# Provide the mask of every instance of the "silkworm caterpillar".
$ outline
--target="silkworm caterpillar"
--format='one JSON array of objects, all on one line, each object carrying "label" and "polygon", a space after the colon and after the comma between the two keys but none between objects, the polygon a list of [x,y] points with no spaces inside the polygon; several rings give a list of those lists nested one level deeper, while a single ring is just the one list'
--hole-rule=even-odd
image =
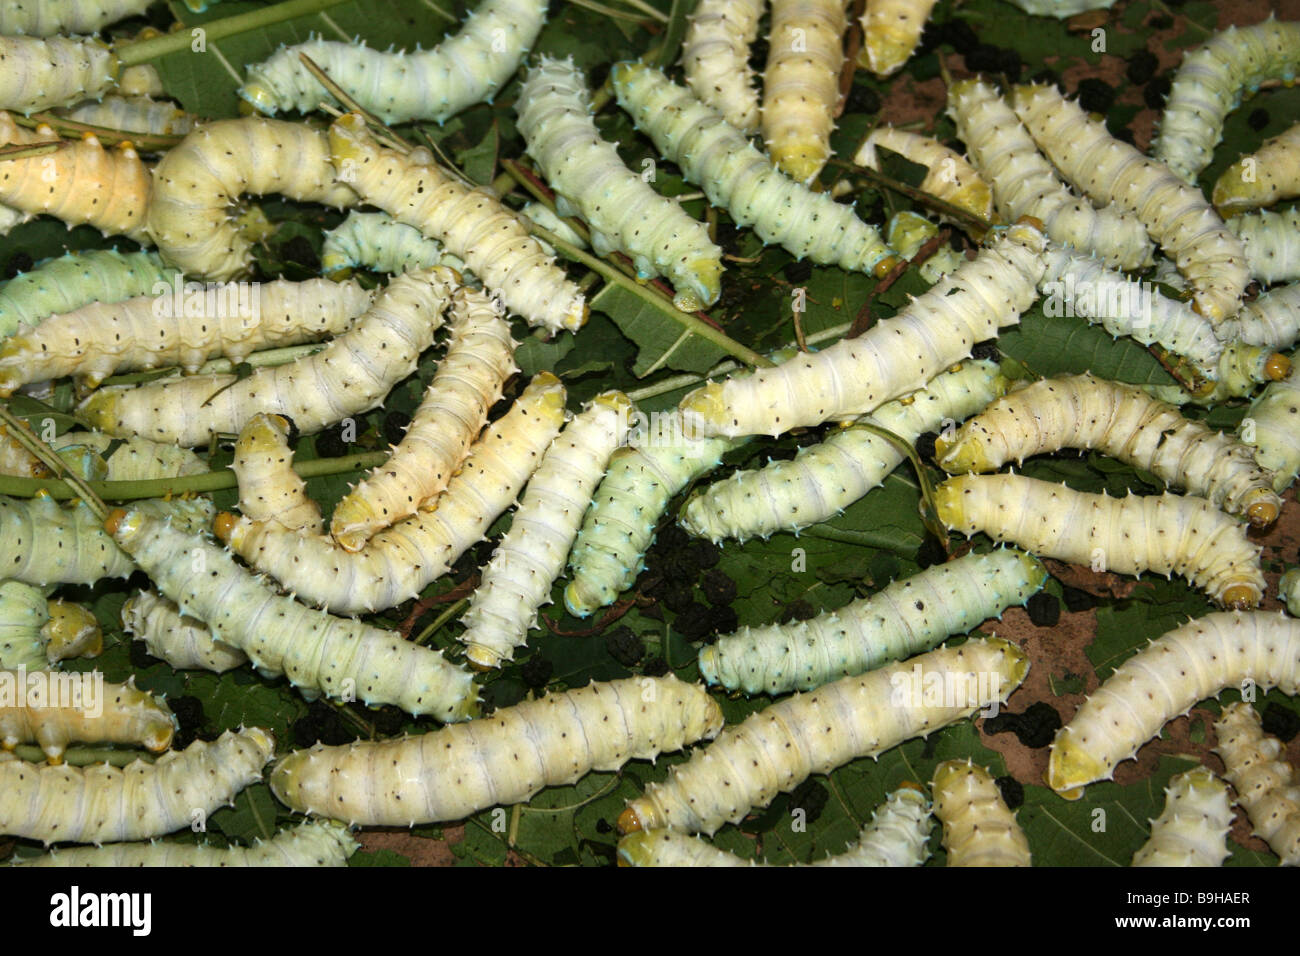
[{"label": "silkworm caterpillar", "polygon": [[808,620],[743,629],[699,650],[699,670],[706,682],[750,695],[809,690],[926,651],[951,636],[966,633],[1011,606],[1024,605],[1044,584],[1048,574],[1037,559],[1016,550],[1000,549],[987,554],[971,554],[925,570],[909,578],[893,582],[875,594]]},{"label": "silkworm caterpillar", "polygon": [[1255,526],[1268,526],[1277,518],[1282,502],[1273,491],[1273,476],[1259,468],[1249,447],[1201,423],[1184,418],[1175,407],[1154,399],[1140,389],[1083,374],[1039,381],[998,400],[950,435],[941,435],[936,442],[936,461],[949,473],[995,471],[1010,460],[1020,464],[1025,458],[1066,448],[1093,449],[1157,475],[1164,482],[1207,499],[1230,514],[1246,515]]},{"label": "silkworm caterpillar", "polygon": [[281,831],[268,841],[257,840],[251,847],[232,846],[225,848],[169,842],[112,844],[97,848],[64,848],[42,856],[16,862],[17,866],[40,867],[342,867],[359,846],[346,826],[310,821]]},{"label": "silkworm caterpillar", "polygon": [[170,748],[176,719],[167,707],[151,695],[136,689],[133,678],[127,685],[105,682],[96,674],[60,674],[50,671],[0,670],[0,746],[10,750],[22,743],[37,743],[52,763],[59,763],[69,742],[142,745],[155,753]]},{"label": "silkworm caterpillar", "polygon": [[902,68],[918,46],[925,26],[936,0],[867,0],[861,19],[863,45],[858,58],[859,64],[881,77],[892,75]]},{"label": "silkworm caterpillar", "polygon": [[509,529],[496,548],[462,620],[466,629],[456,638],[466,646],[466,659],[479,668],[492,668],[512,659],[514,648],[525,645],[528,630],[537,625],[537,610],[548,602],[552,584],[561,573],[596,486],[604,475],[610,457],[627,436],[631,403],[620,391],[601,393],[553,439],[528,485]]},{"label": "silkworm caterpillar", "polygon": [[702,188],[712,205],[726,209],[738,226],[752,227],[765,244],[777,243],[797,258],[883,276],[898,262],[875,229],[858,218],[850,207],[835,203],[827,194],[815,193],[781,173],[745,137],[690,92],[669,80],[661,71],[641,63],[621,62],[612,67],[611,77],[618,100],[640,130],[650,136],[659,152],[680,167],[685,177]]},{"label": "silkworm caterpillar", "polygon": [[[928,841],[931,824],[931,811],[929,799],[918,790],[905,786],[892,792],[873,813],[872,819],[860,832],[858,841],[840,854],[806,864],[815,867],[897,867],[922,865],[928,855]],[[623,837],[618,846],[619,865],[646,867],[735,867],[772,865],[749,860],[716,848],[705,839],[670,830],[634,831]]]},{"label": "silkworm caterpillar", "polygon": [[394,385],[416,370],[420,354],[431,345],[457,281],[455,273],[440,266],[429,270],[398,276],[376,297],[368,310],[320,351],[282,366],[260,367],[244,379],[232,374],[196,375],[147,383],[138,387],[116,386],[97,390],[77,407],[81,421],[113,435],[147,437],[189,447],[205,443],[216,433],[238,433],[246,421],[259,411],[290,417],[305,435],[380,405]]},{"label": "silkworm caterpillar", "polygon": [[834,114],[840,97],[839,80],[844,61],[843,42],[847,24],[842,0],[772,0],[768,57],[763,80],[764,97],[761,112],[761,129],[768,152],[777,168],[797,182],[808,184],[817,176],[831,153],[829,137],[834,127]]},{"label": "silkworm caterpillar", "polygon": [[1226,784],[1205,767],[1198,767],[1173,777],[1165,789],[1166,802],[1159,818],[1152,821],[1150,838],[1134,855],[1131,865],[1137,867],[1219,867],[1228,856],[1226,837],[1234,817]]},{"label": "silkworm caterpillar", "polygon": [[215,742],[196,741],[183,751],[166,752],[153,764],[137,761],[122,769],[105,764],[82,768],[59,765],[34,766],[19,760],[0,763],[0,832],[45,842],[108,843],[152,838],[191,825],[197,812],[206,816],[224,804],[232,804],[235,794],[262,777],[262,768],[274,754],[274,737],[254,726],[237,732],[227,731]]},{"label": "silkworm caterpillar", "polygon": [[631,586],[644,567],[644,558],[655,536],[655,528],[670,500],[690,482],[716,467],[725,452],[740,443],[718,438],[694,440],[684,433],[679,415],[675,410],[660,417],[644,441],[634,441],[616,451],[588,509],[569,558],[571,580],[565,591],[565,606],[572,615],[586,617],[599,608],[613,604],[619,594]]},{"label": "silkworm caterpillar", "polygon": [[722,270],[721,249],[710,240],[706,226],[688,215],[677,202],[657,194],[650,185],[624,165],[614,145],[602,138],[592,118],[590,96],[583,74],[570,62],[543,57],[527,74],[515,104],[519,129],[545,178],[558,195],[557,208],[562,215],[578,215],[590,225],[593,247],[600,256],[617,249],[630,256],[642,280],[664,274],[677,289],[673,304],[688,313],[711,306],[719,298]]},{"label": "silkworm caterpillar", "polygon": [[16,276],[0,286],[0,338],[10,335],[22,325],[32,326],[48,316],[71,311],[93,302],[110,303],[149,293],[159,281],[171,284],[178,273],[169,267],[153,252],[120,252],[116,250],[95,250],[69,254],[43,263],[35,269]]},{"label": "silkworm caterpillar", "polygon": [[1278,213],[1263,209],[1256,213],[1239,215],[1227,220],[1227,228],[1239,237],[1244,247],[1248,266],[1252,277],[1266,283],[1282,282],[1300,279],[1300,207]]},{"label": "silkworm caterpillar", "polygon": [[[912,260],[926,243],[939,234],[940,228],[938,224],[923,216],[909,210],[902,210],[891,216],[886,229],[887,240],[903,259]],[[963,254],[955,250],[947,243],[932,252],[919,266],[919,273],[926,282],[932,285],[959,267],[966,260]]]},{"label": "silkworm caterpillar", "polygon": [[1270,383],[1251,405],[1238,431],[1243,443],[1254,446],[1254,456],[1259,465],[1272,473],[1274,490],[1280,493],[1290,486],[1300,471],[1300,430],[1296,427],[1300,416],[1300,370],[1293,368],[1287,378]]},{"label": "silkworm caterpillar", "polygon": [[357,283],[315,279],[300,282],[279,281],[251,284],[182,284],[178,278],[174,286],[159,283],[151,293],[110,304],[94,303],[48,318],[32,329],[22,330],[0,343],[0,396],[7,396],[24,384],[73,376],[91,389],[116,372],[174,366],[193,373],[208,359],[225,356],[237,364],[257,350],[317,341],[342,333],[372,305],[373,295]]},{"label": "silkworm caterpillar", "polygon": [[1268,205],[1300,195],[1300,124],[1296,124],[1278,136],[1267,141],[1254,153],[1239,160],[1222,173],[1213,188],[1212,199],[1215,206],[1225,215]]},{"label": "silkworm caterpillar", "polygon": [[572,784],[590,771],[614,771],[633,759],[648,759],[716,735],[724,722],[719,706],[700,686],[669,678],[628,678],[557,693],[495,711],[490,718],[403,739],[299,750],[280,760],[271,774],[271,788],[280,801],[295,810],[364,825],[404,826],[460,819],[488,807],[521,803],[545,787]]},{"label": "silkworm caterpillar", "polygon": [[931,783],[934,799],[934,814],[942,823],[948,867],[1027,867],[1032,865],[1028,841],[1015,816],[1007,807],[995,782],[985,768],[976,765],[969,759],[944,761],[935,770]]},{"label": "silkworm caterpillar", "polygon": [[723,730],[714,743],[671,768],[666,782],[649,784],[643,796],[630,801],[617,822],[621,831],[665,829],[711,834],[727,822],[739,822],[752,808],[766,807],[779,793],[791,790],[811,774],[826,773],[858,757],[875,756],[909,739],[941,729],[1010,694],[1022,681],[1029,667],[1025,655],[1011,643],[995,638],[969,641],[957,648],[943,648],[854,677],[847,677],[807,694],[788,697]]},{"label": "silkworm caterpillar", "polygon": [[1116,0],[1009,0],[1007,1],[1028,13],[1039,16],[1065,19],[1090,10],[1110,9]]},{"label": "silkworm caterpillar", "polygon": [[[86,99],[100,97],[115,87],[118,70],[117,57],[107,45],[97,39],[55,36],[44,38],[20,36],[0,36],[0,60],[6,64],[0,84],[0,110],[11,110],[27,114],[52,108],[68,106]],[[44,8],[46,3],[35,3],[33,7]]]},{"label": "silkworm caterpillar", "polygon": [[1096,255],[1109,265],[1122,269],[1137,269],[1151,260],[1153,245],[1144,226],[1137,217],[1111,204],[1099,210],[1077,197],[1063,184],[1014,112],[993,86],[978,80],[962,80],[949,86],[947,113],[954,120],[960,139],[965,143],[971,161],[991,187],[995,206],[1005,220],[1010,221],[1029,215],[1043,222],[1045,232],[1056,242]]},{"label": "silkworm caterpillar", "polygon": [[1264,688],[1277,686],[1290,695],[1300,690],[1300,623],[1281,614],[1218,612],[1196,619],[1159,637],[1118,667],[1058,732],[1052,745],[1047,780],[1051,788],[1073,799],[1069,791],[1112,776],[1116,765],[1131,757],[1171,719],[1186,712],[1195,703],[1248,680]]},{"label": "silkworm caterpillar", "polygon": [[1207,407],[1217,405],[1235,398],[1250,397],[1262,383],[1279,381],[1287,377],[1291,369],[1290,360],[1268,347],[1247,345],[1239,341],[1232,341],[1225,346],[1218,362],[1213,380],[1190,392],[1181,385],[1145,385],[1141,387],[1152,396],[1174,405],[1193,404]]},{"label": "silkworm caterpillar", "polygon": [[444,244],[447,250],[461,258],[486,287],[500,295],[508,310],[524,317],[530,324],[553,330],[576,330],[584,324],[590,311],[583,295],[531,236],[518,216],[482,190],[470,189],[440,171],[427,150],[417,149],[405,156],[378,146],[369,135],[362,117],[352,113],[337,120],[330,129],[330,149],[341,180],[352,185],[366,201]]},{"label": "silkworm caterpillar", "polygon": [[320,258],[322,272],[328,276],[357,268],[396,274],[442,265],[458,270],[464,270],[464,262],[444,251],[442,244],[427,238],[416,228],[394,220],[384,212],[366,213],[351,211],[341,225],[325,233]]},{"label": "silkworm caterpillar", "polygon": [[1296,790],[1294,770],[1282,755],[1282,744],[1275,738],[1264,734],[1259,714],[1248,703],[1241,702],[1225,706],[1214,728],[1218,741],[1215,751],[1225,763],[1225,774],[1237,792],[1238,802],[1247,813],[1255,833],[1265,840],[1285,865],[1300,865],[1300,796]]},{"label": "silkworm caterpillar", "polygon": [[[135,481],[184,476],[208,472],[208,465],[190,450],[140,439],[122,441],[99,432],[75,431],[58,436],[48,443],[66,462],[69,453],[80,452],[93,456],[96,463],[103,463],[103,474],[92,476],[107,481]],[[49,469],[21,445],[9,436],[4,427],[0,425],[0,473],[32,477],[50,477]],[[113,450],[106,460],[101,455]],[[79,468],[77,474],[86,477]]]},{"label": "silkworm caterpillar", "polygon": [[857,339],[845,339],[818,353],[803,353],[777,366],[704,386],[687,395],[680,404],[684,422],[699,435],[741,436],[751,434],[778,435],[790,429],[869,412],[885,402],[921,388],[932,378],[969,356],[973,344],[996,336],[1000,328],[1018,323],[1020,313],[1032,305],[1043,266],[1044,237],[1036,224],[1022,221],[892,318],[880,321]]},{"label": "silkworm caterpillar", "polygon": [[720,113],[730,125],[745,134],[758,132],[760,115],[755,73],[749,64],[750,46],[757,37],[765,0],[701,0],[688,20],[682,47],[681,61],[688,86],[703,103]]},{"label": "silkworm caterpillar", "polygon": [[[106,150],[92,134],[85,134],[81,140],[68,143],[53,153],[6,161],[0,169],[0,202],[24,212],[56,216],[70,226],[88,223],[107,235],[121,234],[147,245],[152,241],[144,224],[150,200],[150,172],[129,142]],[[0,145],[25,145],[61,141],[49,126],[42,125],[31,131],[18,126],[9,113],[0,113]]]},{"label": "silkworm caterpillar", "polygon": [[133,96],[110,95],[99,101],[88,101],[58,112],[69,119],[86,124],[127,132],[154,135],[185,135],[193,131],[196,118],[169,101],[156,100],[148,96]]},{"label": "silkworm caterpillar", "polygon": [[422,511],[373,536],[360,552],[347,552],[328,537],[310,537],[263,522],[218,520],[217,532],[230,548],[259,570],[271,575],[302,599],[340,613],[356,613],[392,607],[414,596],[444,573],[471,546],[481,540],[497,517],[511,506],[564,421],[565,392],[558,379],[546,372],[537,375],[507,415],[490,426],[431,510]]},{"label": "silkworm caterpillar", "polygon": [[[728,538],[764,537],[782,530],[796,531],[832,517],[879,485],[906,457],[892,442],[868,428],[848,426],[817,444],[802,447],[793,460],[771,462],[761,469],[739,471],[691,496],[683,507],[678,523],[692,534],[719,542]],[[994,361],[967,361],[958,368],[936,376],[921,391],[883,405],[861,421],[887,429],[912,444],[924,433],[941,427],[946,420],[959,421],[981,409],[1006,390],[1007,382]]]},{"label": "silkworm caterpillar", "polygon": [[305,125],[255,117],[218,121],[199,127],[163,157],[155,169],[148,218],[148,230],[165,260],[190,275],[224,282],[245,272],[252,264],[252,245],[231,218],[231,207],[242,194],[278,193],[292,199],[343,208],[357,204],[357,194],[347,185],[336,181],[325,133]]},{"label": "silkworm caterpillar", "polygon": [[47,637],[46,656],[52,665],[59,661],[80,657],[97,657],[103,650],[102,631],[94,614],[82,605],[56,599],[48,603],[49,622],[42,630]]},{"label": "silkworm caterpillar", "polygon": [[502,395],[504,383],[518,370],[513,358],[516,345],[509,325],[496,302],[480,292],[462,287],[455,292],[450,308],[452,337],[447,351],[414,414],[405,435],[384,464],[376,468],[337,504],[331,519],[331,534],[344,549],[356,552],[376,532],[412,514],[444,490],[486,422],[489,410]]},{"label": "silkworm caterpillar", "polygon": [[1240,103],[1243,93],[1254,93],[1265,80],[1280,79],[1290,84],[1300,66],[1300,23],[1276,21],[1272,16],[1264,22],[1243,29],[1233,26],[1212,36],[1204,45],[1186,55],[1175,76],[1151,151],[1152,158],[1165,164],[1187,183],[1195,183],[1200,173],[1211,163],[1214,148],[1221,139],[1225,117]]},{"label": "silkworm caterpillar", "polygon": [[1274,349],[1288,349],[1300,339],[1300,282],[1293,282],[1265,291],[1255,300],[1244,305],[1236,320],[1239,330],[1237,338],[1239,342]]},{"label": "silkworm caterpillar", "polygon": [[1114,203],[1134,213],[1190,282],[1197,310],[1217,326],[1236,314],[1251,273],[1241,241],[1228,230],[1198,188],[1186,184],[1160,162],[1150,160],[1134,147],[1111,136],[1102,123],[1092,121],[1076,102],[1067,100],[1054,86],[1018,87],[1013,96],[1013,108],[1043,151],[1065,178],[1085,191],[1094,202]]},{"label": "silkworm caterpillar", "polygon": [[0,206],[0,236],[6,235],[16,227],[30,221],[35,217],[30,213],[21,210]]},{"label": "silkworm caterpillar", "polygon": [[49,619],[48,608],[44,589],[15,580],[0,580],[0,668],[39,670],[47,665],[46,647],[49,637],[42,631]]},{"label": "silkworm caterpillar", "polygon": [[1259,561],[1260,549],[1250,542],[1242,525],[1203,498],[1170,494],[1112,499],[1105,495],[1081,493],[1055,483],[1013,475],[962,475],[948,479],[935,489],[935,506],[944,525],[969,537],[982,530],[995,540],[1012,543],[1036,555],[1084,565],[1103,564],[1106,570],[1125,574],[1156,573],[1184,575],[1221,607],[1247,609],[1256,607],[1266,587]]},{"label": "silkworm caterpillar", "polygon": [[231,467],[237,478],[239,490],[239,506],[241,513],[251,521],[272,522],[288,530],[314,534],[322,532],[324,525],[319,506],[306,492],[306,483],[292,470],[293,453],[289,446],[289,423],[282,416],[259,413],[251,418],[244,426],[235,445]]},{"label": "silkworm caterpillar", "polygon": [[989,186],[966,158],[959,153],[942,145],[931,137],[883,126],[873,129],[854,158],[856,164],[873,169],[880,169],[876,148],[881,147],[903,156],[912,162],[925,166],[929,171],[918,188],[987,220],[993,216],[993,194]]},{"label": "silkworm caterpillar", "polygon": [[1077,254],[1072,249],[1052,244],[1046,254],[1046,267],[1040,287],[1045,297],[1044,311],[1048,316],[1077,315],[1102,326],[1115,337],[1127,335],[1144,344],[1158,343],[1173,352],[1186,358],[1205,374],[1213,375],[1224,348],[1214,326],[1184,302],[1166,297],[1153,288],[1106,267],[1094,257]]},{"label": "silkworm caterpillar", "polygon": [[243,652],[214,638],[207,626],[200,621],[182,614],[174,602],[151,590],[137,592],[124,605],[120,616],[125,632],[143,642],[151,655],[165,661],[176,670],[199,669],[221,673],[243,665],[248,659]]},{"label": "silkworm caterpillar", "polygon": [[187,615],[205,622],[216,639],[244,652],[260,672],[269,675],[285,674],[293,685],[313,696],[317,691],[336,699],[358,699],[370,706],[391,703],[414,715],[432,714],[445,722],[467,719],[477,711],[477,688],[468,672],[446,660],[441,653],[406,641],[392,632],[304,607],[291,597],[278,595],[269,583],[240,567],[227,550],[137,510],[116,510],[110,515],[105,528],[150,576],[156,587]]},{"label": "silkworm caterpillar", "polygon": [[261,112],[273,115],[282,111],[314,112],[322,101],[333,102],[333,98],[299,60],[304,53],[362,107],[391,125],[417,120],[435,120],[440,123],[474,104],[491,101],[500,88],[508,82],[539,34],[546,17],[546,0],[484,0],[467,18],[461,30],[428,51],[380,52],[359,43],[311,39],[305,43],[281,48],[267,60],[250,67],[239,95]]},{"label": "silkworm caterpillar", "polygon": [[24,3],[7,3],[0,7],[0,36],[23,35],[37,37],[53,37],[62,34],[88,34],[124,19],[142,14],[154,0],[67,0],[52,2]]}]

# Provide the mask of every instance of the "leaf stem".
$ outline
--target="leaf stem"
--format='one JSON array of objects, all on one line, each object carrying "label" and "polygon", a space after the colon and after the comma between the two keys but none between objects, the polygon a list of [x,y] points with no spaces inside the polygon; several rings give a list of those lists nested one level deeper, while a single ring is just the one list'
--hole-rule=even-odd
[{"label": "leaf stem", "polygon": [[80,497],[101,521],[107,516],[108,510],[103,501],[90,486],[88,482],[72,472],[64,461],[37,435],[25,427],[26,423],[15,415],[6,405],[0,405],[0,418],[7,426],[12,437],[51,470],[52,474],[61,475],[71,487],[70,497]]}]

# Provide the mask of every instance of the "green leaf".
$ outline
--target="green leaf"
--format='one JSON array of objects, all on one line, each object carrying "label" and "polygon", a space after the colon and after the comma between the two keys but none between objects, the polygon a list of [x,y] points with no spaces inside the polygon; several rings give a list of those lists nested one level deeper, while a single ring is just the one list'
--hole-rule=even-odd
[{"label": "green leaf", "polygon": [[726,355],[719,348],[689,332],[671,317],[673,306],[665,299],[663,308],[657,308],[613,283],[604,287],[591,301],[591,308],[610,317],[622,332],[638,346],[638,352],[633,374],[640,379],[664,368],[704,373]]},{"label": "green leaf", "polygon": [[1019,362],[1038,376],[1046,377],[1090,371],[1100,377],[1133,384],[1177,384],[1174,380],[1145,348],[1128,338],[1113,339],[1105,330],[1077,317],[1047,317],[1036,307],[1021,318],[1019,326],[1003,331],[997,341],[999,350],[1005,355]]}]

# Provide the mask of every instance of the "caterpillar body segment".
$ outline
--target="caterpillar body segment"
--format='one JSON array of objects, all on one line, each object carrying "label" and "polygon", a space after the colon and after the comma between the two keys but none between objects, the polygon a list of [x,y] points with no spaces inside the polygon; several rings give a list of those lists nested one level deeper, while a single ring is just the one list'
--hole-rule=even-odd
[{"label": "caterpillar body segment", "polygon": [[[903,259],[912,260],[926,243],[939,234],[940,228],[938,224],[909,210],[902,210],[892,216],[887,224],[886,235],[889,243]],[[920,264],[918,271],[924,280],[932,285],[961,266],[967,260],[963,253],[956,251],[949,245],[941,245]]]},{"label": "caterpillar body segment", "polygon": [[1108,9],[1114,5],[1115,0],[1008,0],[1008,2],[1033,15],[1065,19],[1090,10]]},{"label": "caterpillar body segment", "polygon": [[1254,394],[1261,384],[1285,380],[1292,369],[1290,360],[1270,347],[1249,345],[1238,340],[1226,344],[1217,364],[1217,373],[1210,382],[1192,391],[1188,390],[1181,385],[1146,385],[1141,387],[1154,397],[1174,405],[1194,404],[1205,407],[1217,405],[1235,398],[1246,398]]},{"label": "caterpillar body segment", "polygon": [[90,34],[121,20],[140,15],[152,4],[154,0],[51,0],[44,2],[9,2],[0,7],[0,36],[53,37],[72,34]]},{"label": "caterpillar body segment", "polygon": [[1212,196],[1214,204],[1222,214],[1229,216],[1239,212],[1273,204],[1300,195],[1300,123],[1264,143],[1260,149],[1230,166],[1215,183]]},{"label": "caterpillar body segment", "polygon": [[949,867],[1027,867],[1032,865],[1028,841],[1015,816],[1007,807],[996,784],[988,771],[968,760],[948,760],[937,767],[931,781],[934,803],[934,815],[943,825],[943,843],[947,852]]},{"label": "caterpillar body segment", "polygon": [[883,126],[873,130],[854,158],[855,164],[878,170],[880,161],[875,148],[882,147],[926,167],[929,171],[919,186],[921,190],[968,211],[985,220],[993,219],[993,192],[969,160],[928,136]]},{"label": "caterpillar body segment", "polygon": [[60,115],[77,122],[125,132],[167,136],[178,135],[182,136],[192,132],[196,122],[196,118],[169,101],[156,100],[148,96],[109,95],[98,101],[90,100],[60,111]]},{"label": "caterpillar body segment", "polygon": [[[151,695],[136,689],[133,680],[126,684],[105,683],[97,674],[72,675],[48,671],[37,673],[20,670],[0,670],[0,688],[7,688],[0,709],[0,745],[9,750],[24,742],[40,745],[50,763],[58,763],[69,742],[142,745],[155,753],[170,748],[176,719],[168,708]],[[67,689],[60,692],[60,683]]]},{"label": "caterpillar body segment", "polygon": [[867,0],[861,20],[863,35],[863,45],[858,58],[859,64],[881,77],[893,75],[908,61],[919,44],[926,23],[936,0]]},{"label": "caterpillar body segment", "polygon": [[758,131],[760,119],[759,97],[755,88],[756,76],[749,64],[750,46],[758,36],[759,23],[765,6],[764,0],[701,0],[688,20],[682,47],[681,61],[687,83],[699,100],[722,115],[728,123],[747,136]]},{"label": "caterpillar body segment", "polygon": [[1151,836],[1134,856],[1131,865],[1137,867],[1220,867],[1229,854],[1226,838],[1234,816],[1226,784],[1204,766],[1173,777],[1165,789],[1166,802],[1159,818],[1151,822]]},{"label": "caterpillar body segment", "polygon": [[293,454],[289,442],[289,421],[281,416],[258,413],[245,424],[235,445],[231,467],[237,478],[239,490],[239,506],[241,514],[250,521],[274,523],[288,530],[315,534],[323,532],[324,525],[319,506],[307,493],[306,482],[293,471]]},{"label": "caterpillar body segment", "polygon": [[[99,97],[115,88],[119,66],[117,57],[105,43],[95,38],[52,36],[45,38],[0,35],[0,60],[6,64],[0,84],[0,110],[10,110],[28,115],[34,112],[72,105],[84,99]],[[46,7],[42,1],[33,7]]]},{"label": "caterpillar body segment", "polygon": [[0,668],[39,670],[47,665],[46,648],[49,636],[43,631],[49,620],[49,616],[45,589],[14,580],[0,580]]},{"label": "caterpillar body segment", "polygon": [[1280,741],[1264,733],[1260,716],[1250,704],[1239,702],[1225,707],[1214,727],[1218,742],[1215,751],[1224,762],[1226,776],[1237,792],[1238,802],[1247,813],[1255,833],[1265,840],[1286,866],[1300,865],[1300,788],[1296,785],[1294,770],[1284,757]]},{"label": "caterpillar body segment", "polygon": [[1236,320],[1238,329],[1237,340],[1243,343],[1271,349],[1288,349],[1295,345],[1300,338],[1300,282],[1291,282],[1265,291],[1255,300],[1244,305]]},{"label": "caterpillar body segment", "polygon": [[1266,283],[1287,282],[1300,279],[1300,207],[1280,212],[1267,210],[1231,217],[1226,223],[1228,229],[1242,241],[1251,277]]},{"label": "caterpillar body segment", "polygon": [[1300,370],[1294,367],[1286,377],[1267,385],[1250,407],[1237,432],[1244,444],[1254,446],[1254,456],[1259,465],[1273,475],[1273,489],[1280,494],[1290,486],[1300,472],[1300,431],[1296,428],[1300,419]]},{"label": "caterpillar body segment", "polygon": [[84,606],[65,601],[61,598],[48,602],[49,621],[42,631],[48,639],[45,655],[52,666],[63,660],[81,657],[93,658],[99,656],[103,649],[102,631],[95,615]]},{"label": "caterpillar body segment", "polygon": [[460,271],[465,271],[465,262],[444,250],[442,244],[426,237],[415,227],[397,221],[385,213],[379,212],[368,213],[352,211],[338,227],[325,233],[320,258],[322,272],[328,276],[341,275],[349,270],[361,268],[394,274],[421,270],[441,265]]},{"label": "caterpillar body segment", "polygon": [[149,654],[164,661],[177,670],[198,669],[221,673],[241,666],[249,660],[243,652],[216,639],[206,625],[195,619],[182,614],[174,602],[152,590],[144,590],[129,598],[122,608],[121,619],[125,632],[145,644]]}]

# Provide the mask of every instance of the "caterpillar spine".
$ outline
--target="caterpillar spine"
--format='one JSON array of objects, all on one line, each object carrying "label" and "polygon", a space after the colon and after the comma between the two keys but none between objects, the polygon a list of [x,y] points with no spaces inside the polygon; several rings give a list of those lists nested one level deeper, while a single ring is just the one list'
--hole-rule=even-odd
[{"label": "caterpillar spine", "polygon": [[1240,702],[1225,707],[1214,728],[1218,742],[1215,751],[1225,763],[1225,775],[1237,791],[1238,801],[1249,817],[1254,831],[1265,840],[1286,866],[1300,865],[1300,786],[1296,785],[1293,769],[1283,756],[1280,741],[1263,733],[1259,714],[1248,703]]},{"label": "caterpillar spine", "polygon": [[984,767],[976,766],[969,758],[965,761],[951,760],[940,764],[933,774],[934,814],[943,824],[943,842],[948,854],[947,866],[954,867],[1026,867],[1031,865],[1031,854],[1026,836],[1004,801],[994,780]]}]

